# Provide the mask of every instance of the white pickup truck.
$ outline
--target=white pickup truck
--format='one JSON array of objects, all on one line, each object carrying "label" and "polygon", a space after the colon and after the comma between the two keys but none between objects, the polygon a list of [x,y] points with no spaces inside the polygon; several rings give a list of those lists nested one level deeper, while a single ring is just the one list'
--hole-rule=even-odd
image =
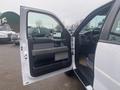
[{"label": "white pickup truck", "polygon": [[[68,71],[73,70],[75,74],[82,83],[86,89],[87,90],[120,90],[120,0],[114,0],[96,9],[87,16],[81,23],[72,35],[73,36],[70,35],[65,27],[59,19],[53,14],[48,11],[46,11],[34,8],[23,6],[20,7],[20,37],[21,35],[20,44],[21,62],[23,81],[23,85],[27,85],[40,80],[59,74]],[[41,35],[42,32],[36,32],[39,30],[35,29],[34,28],[35,35],[30,37],[29,35],[29,31],[28,27],[37,28],[36,22],[39,22],[37,21],[42,22],[42,25],[38,25],[45,28],[49,31],[49,30],[53,30],[55,32],[59,31],[59,29],[55,27],[60,26],[62,28],[60,33],[51,34],[53,38],[48,37],[48,36],[47,32],[46,35]],[[56,37],[60,37],[58,38],[56,40]]]},{"label": "white pickup truck", "polygon": [[16,36],[16,32],[12,31],[12,30],[8,24],[6,24],[1,26],[0,27],[0,42],[9,42],[10,41],[11,43],[11,38],[12,36]]}]

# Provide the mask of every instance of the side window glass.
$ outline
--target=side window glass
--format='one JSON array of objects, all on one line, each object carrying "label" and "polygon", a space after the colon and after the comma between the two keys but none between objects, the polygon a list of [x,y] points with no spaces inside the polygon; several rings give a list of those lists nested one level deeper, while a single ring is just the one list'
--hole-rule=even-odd
[{"label": "side window glass", "polygon": [[49,16],[48,15],[40,14],[32,12],[29,12],[28,15],[28,19],[29,17],[28,22],[28,38],[44,38],[42,37],[46,38],[44,37],[49,38],[61,38],[62,28],[59,23]]},{"label": "side window glass", "polygon": [[109,35],[109,40],[111,41],[120,42],[120,10],[116,18],[111,31]]},{"label": "side window glass", "polygon": [[80,33],[83,33],[95,31],[100,31],[104,23],[106,16],[107,15],[96,15],[92,20],[87,23],[89,24],[85,24],[87,25],[82,29]]}]

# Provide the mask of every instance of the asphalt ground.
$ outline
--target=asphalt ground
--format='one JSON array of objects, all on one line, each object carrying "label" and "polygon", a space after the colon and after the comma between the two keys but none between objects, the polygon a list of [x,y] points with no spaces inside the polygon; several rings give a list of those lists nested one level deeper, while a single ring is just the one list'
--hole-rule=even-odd
[{"label": "asphalt ground", "polygon": [[23,86],[22,81],[21,71],[21,67],[19,48],[18,46],[15,46],[11,44],[0,44],[0,90],[83,90],[82,85],[78,79],[76,78],[72,78],[67,76],[63,73],[64,74],[57,75],[53,77],[43,80],[40,81],[33,84],[27,86]]}]

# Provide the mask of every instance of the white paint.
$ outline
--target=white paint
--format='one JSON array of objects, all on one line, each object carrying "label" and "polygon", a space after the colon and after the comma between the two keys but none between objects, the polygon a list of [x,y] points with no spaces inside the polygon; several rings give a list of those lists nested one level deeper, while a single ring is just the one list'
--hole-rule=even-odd
[{"label": "white paint", "polygon": [[102,72],[104,71],[99,68],[97,66],[95,69],[105,76],[105,77],[109,79],[114,83],[120,87],[120,82],[119,82],[106,73],[104,72]]},{"label": "white paint", "polygon": [[119,90],[120,88],[120,45],[105,43],[99,42],[96,50],[95,63],[95,74],[94,89],[96,90],[100,89],[98,90]]},{"label": "white paint", "polygon": [[90,85],[85,88],[88,90],[93,90],[92,85],[91,87]]}]

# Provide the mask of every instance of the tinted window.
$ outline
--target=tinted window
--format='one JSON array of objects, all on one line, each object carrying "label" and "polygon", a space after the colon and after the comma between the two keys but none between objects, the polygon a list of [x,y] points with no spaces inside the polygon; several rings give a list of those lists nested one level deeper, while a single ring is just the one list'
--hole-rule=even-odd
[{"label": "tinted window", "polygon": [[58,22],[51,17],[47,15],[36,13],[30,12],[28,15],[28,19],[29,17],[28,22],[28,36],[31,37],[39,37],[37,38],[41,37],[45,37],[49,38],[50,37],[54,37],[56,34],[56,37],[60,37],[62,35],[58,35],[58,33],[61,34],[62,30],[62,28]]},{"label": "tinted window", "polygon": [[96,15],[86,26],[82,29],[80,33],[83,33],[92,31],[96,30],[94,31],[100,31],[104,23],[106,16],[107,15]]},{"label": "tinted window", "polygon": [[109,37],[110,42],[111,41],[120,42],[120,10],[116,18],[111,31]]}]

